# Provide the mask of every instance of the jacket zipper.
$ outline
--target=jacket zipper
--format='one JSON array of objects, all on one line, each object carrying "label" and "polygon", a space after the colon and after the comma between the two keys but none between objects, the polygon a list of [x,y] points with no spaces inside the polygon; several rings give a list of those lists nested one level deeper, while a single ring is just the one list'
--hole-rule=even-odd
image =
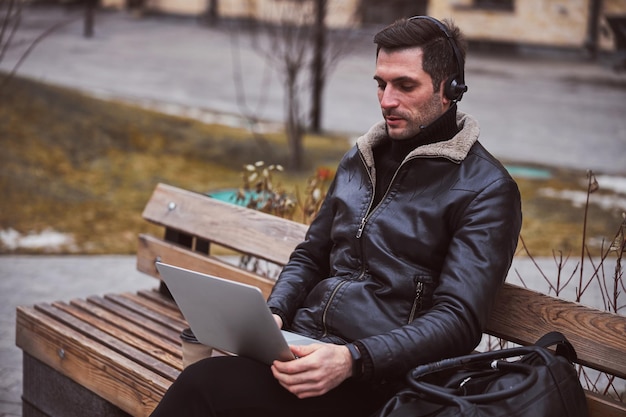
[{"label": "jacket zipper", "polygon": [[[334,288],[325,307],[322,315],[323,333],[322,337],[328,336],[328,332],[326,320],[328,310],[335,296],[339,289],[347,283],[347,281],[342,281]],[[357,281],[361,280],[367,271],[367,270],[363,268],[360,273],[356,280]]]},{"label": "jacket zipper", "polygon": [[424,288],[424,283],[420,281],[417,282],[415,297],[409,318],[408,323],[411,323],[414,319],[419,306],[420,311],[421,310],[421,306],[422,296]]},{"label": "jacket zipper", "polygon": [[359,152],[359,155],[369,179],[372,186],[372,190],[373,192],[372,197],[369,202],[365,216],[361,220],[361,222],[356,234],[356,239],[360,239],[361,236],[370,213],[373,210],[371,210],[374,197],[374,179],[373,179],[366,163],[361,152]]},{"label": "jacket zipper", "polygon": [[372,198],[370,200],[366,214],[362,219],[356,234],[356,238],[360,239],[363,233],[366,224],[371,215],[377,208],[385,199],[391,188],[400,170],[404,164],[413,159],[419,158],[417,156],[411,157],[403,161],[394,173],[389,185],[377,206],[372,209],[372,204],[374,197],[375,190],[374,189],[374,181],[368,168],[366,163],[363,158],[362,154],[359,152],[360,159],[364,165],[372,186],[373,190]]},{"label": "jacket zipper", "polygon": [[326,320],[328,310],[336,294],[341,287],[346,284],[346,281],[342,281],[334,288],[323,312],[322,319],[323,329],[323,333],[322,337],[326,337],[328,334],[328,332]]}]

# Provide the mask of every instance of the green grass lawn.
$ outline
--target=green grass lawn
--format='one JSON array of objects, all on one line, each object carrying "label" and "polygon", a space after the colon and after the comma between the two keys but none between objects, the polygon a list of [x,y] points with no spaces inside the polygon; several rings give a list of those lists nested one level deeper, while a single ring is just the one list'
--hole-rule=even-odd
[{"label": "green grass lawn", "polygon": [[[135,253],[137,233],[151,230],[141,218],[142,210],[156,184],[162,182],[201,192],[241,186],[242,166],[261,160],[269,164],[287,164],[286,140],[282,134],[267,135],[260,139],[244,129],[204,124],[194,120],[148,111],[122,103],[95,99],[76,92],[15,77],[0,95],[0,231],[12,229],[24,234],[50,229],[74,236],[75,245],[56,250],[90,254],[113,253]],[[584,210],[568,201],[542,196],[541,189],[585,191],[586,172],[552,170],[548,180],[517,177],[523,197],[524,224],[522,234],[533,255],[550,255],[554,249],[580,254]],[[307,167],[301,172],[277,173],[273,182],[287,190],[303,190],[307,179],[319,167],[334,168],[349,146],[347,138],[335,136],[307,136],[304,143]],[[621,214],[618,210],[591,205],[587,235],[595,242],[592,247],[597,249],[602,240],[612,240],[621,222]],[[39,249],[15,249],[19,253],[51,251]],[[0,243],[0,253],[11,252]]]}]

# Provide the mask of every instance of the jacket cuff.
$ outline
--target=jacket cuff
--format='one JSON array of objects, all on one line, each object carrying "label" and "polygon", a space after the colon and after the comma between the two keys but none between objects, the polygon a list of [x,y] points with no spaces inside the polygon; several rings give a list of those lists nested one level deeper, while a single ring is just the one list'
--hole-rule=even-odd
[{"label": "jacket cuff", "polygon": [[362,374],[356,379],[363,381],[367,381],[373,379],[374,370],[373,361],[371,356],[365,345],[359,341],[355,341],[351,343],[353,343],[359,350],[361,354],[362,358],[362,367],[363,365]]},{"label": "jacket cuff", "polygon": [[281,319],[283,323],[283,329],[287,329],[289,326],[289,324],[286,315],[280,310],[274,307],[270,307],[270,311],[274,314],[278,315]]}]

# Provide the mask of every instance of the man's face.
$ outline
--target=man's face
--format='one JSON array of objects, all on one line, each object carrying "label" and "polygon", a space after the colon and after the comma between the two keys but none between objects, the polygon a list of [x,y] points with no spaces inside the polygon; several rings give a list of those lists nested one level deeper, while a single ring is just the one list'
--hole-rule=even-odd
[{"label": "man's face", "polygon": [[425,72],[422,67],[423,52],[421,48],[417,47],[390,51],[383,49],[379,50],[374,78],[378,84],[378,97],[384,119],[385,118],[389,137],[393,139],[409,139],[421,131],[421,126],[426,126],[435,120],[449,107],[450,101],[442,94],[444,86],[440,86],[438,93],[434,91],[431,76]]}]

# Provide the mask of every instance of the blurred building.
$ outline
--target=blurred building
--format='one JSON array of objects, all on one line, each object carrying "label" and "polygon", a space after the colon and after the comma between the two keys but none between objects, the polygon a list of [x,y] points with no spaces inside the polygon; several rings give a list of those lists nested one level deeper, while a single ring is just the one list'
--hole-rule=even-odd
[{"label": "blurred building", "polygon": [[358,27],[388,23],[400,17],[425,14],[440,18],[452,18],[464,31],[471,43],[495,47],[517,48],[521,47],[552,48],[590,53],[626,51],[626,0],[162,0],[161,0],[100,0],[102,7],[139,8],[143,11],[189,15],[209,18],[238,19],[258,19],[277,20],[277,8],[289,4],[303,8],[298,18],[307,17],[313,21],[315,5],[325,1],[327,10],[326,25],[331,28]]},{"label": "blurred building", "polygon": [[[585,50],[595,53],[602,50],[613,51],[619,48],[626,48],[621,41],[624,35],[622,31],[626,30],[626,0],[458,0],[454,1],[434,0],[429,2],[428,13],[437,17],[451,17],[464,31],[468,38],[475,43],[481,43],[515,47],[532,46],[576,50]],[[616,22],[619,27],[611,28]]]}]

